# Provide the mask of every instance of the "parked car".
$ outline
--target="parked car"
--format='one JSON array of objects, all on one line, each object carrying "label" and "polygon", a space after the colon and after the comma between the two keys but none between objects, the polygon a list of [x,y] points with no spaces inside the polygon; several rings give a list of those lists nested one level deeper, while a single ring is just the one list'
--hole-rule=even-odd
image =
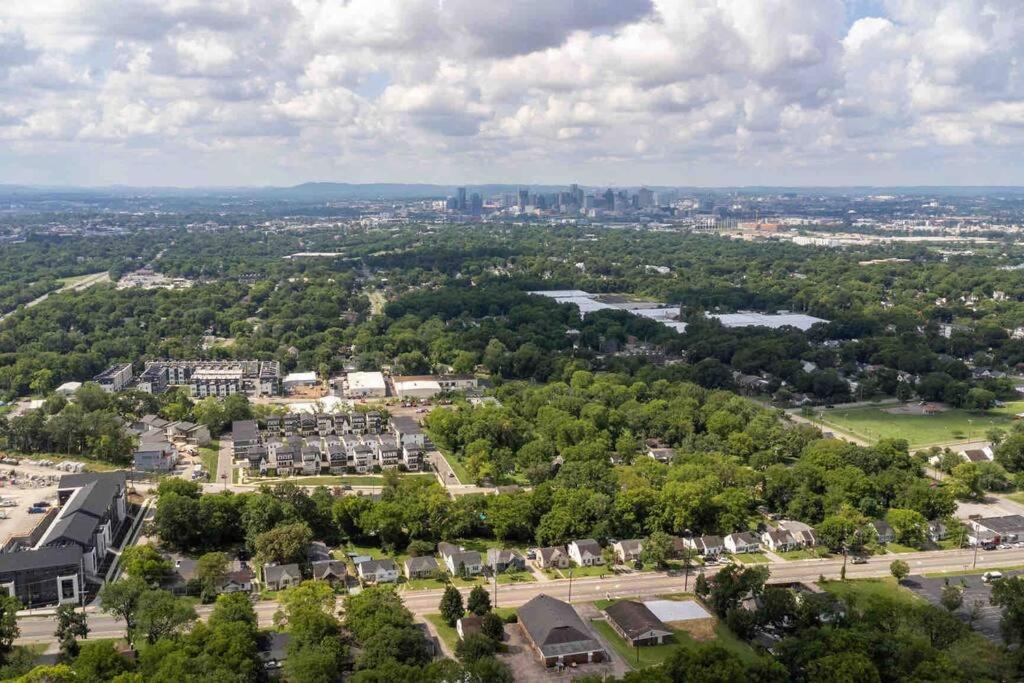
[{"label": "parked car", "polygon": [[1003,578],[1002,572],[998,571],[986,571],[982,576],[982,582],[988,583],[999,580]]},{"label": "parked car", "polygon": [[35,507],[31,507],[27,510],[29,514],[42,514],[46,512],[47,511],[43,508]]},{"label": "parked car", "polygon": [[33,503],[33,507],[46,508],[50,507],[50,503],[46,501],[41,501]]},{"label": "parked car", "polygon": [[13,500],[9,500],[5,499],[5,500],[0,501],[0,507],[17,507],[18,503]]},{"label": "parked car", "polygon": [[855,555],[851,557],[851,564],[866,564],[868,561],[867,557],[863,556]]}]

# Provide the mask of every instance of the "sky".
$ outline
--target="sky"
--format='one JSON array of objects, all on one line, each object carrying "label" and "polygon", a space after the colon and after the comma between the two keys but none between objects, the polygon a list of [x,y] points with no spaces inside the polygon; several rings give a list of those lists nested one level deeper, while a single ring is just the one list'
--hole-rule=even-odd
[{"label": "sky", "polygon": [[1024,40],[1024,4],[1017,0],[54,0],[3,0],[0,4],[0,183],[56,185],[290,185],[308,181],[634,185],[1024,185]]}]

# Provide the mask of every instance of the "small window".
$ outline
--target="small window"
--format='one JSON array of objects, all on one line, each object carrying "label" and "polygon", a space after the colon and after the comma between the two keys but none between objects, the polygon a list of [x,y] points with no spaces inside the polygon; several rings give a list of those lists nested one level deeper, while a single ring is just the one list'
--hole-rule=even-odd
[{"label": "small window", "polygon": [[60,588],[61,600],[73,600],[77,598],[77,589],[76,580],[73,578],[64,578],[60,579]]}]

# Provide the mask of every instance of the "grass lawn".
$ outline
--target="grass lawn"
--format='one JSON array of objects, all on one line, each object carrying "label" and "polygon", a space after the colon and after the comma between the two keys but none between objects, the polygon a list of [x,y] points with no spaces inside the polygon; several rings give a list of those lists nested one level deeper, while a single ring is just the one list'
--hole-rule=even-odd
[{"label": "grass lawn", "polygon": [[106,270],[101,272],[61,278],[57,278],[58,284],[62,287],[72,287],[85,281],[90,278],[103,274]]},{"label": "grass lawn", "polygon": [[732,559],[744,564],[753,564],[768,563],[769,561],[765,554],[761,553],[743,553],[739,554],[734,554],[730,556]]},{"label": "grass lawn", "polygon": [[[571,569],[573,578],[593,577],[609,575],[613,574],[611,568],[606,565],[597,565],[588,567],[576,567]],[[570,569],[557,570],[562,578],[569,578]]]},{"label": "grass lawn", "polygon": [[906,604],[918,604],[921,599],[908,589],[897,584],[894,578],[889,577],[880,579],[859,579],[843,581],[827,581],[819,583],[822,589],[850,602],[855,606],[865,601],[869,601],[877,597],[887,597]]},{"label": "grass lawn", "polygon": [[614,650],[631,666],[638,669],[659,665],[677,648],[683,643],[692,641],[688,634],[676,630],[676,642],[660,645],[655,645],[636,648],[631,647],[613,628],[605,619],[593,619],[590,623],[592,628],[609,643]]},{"label": "grass lawn", "polygon": [[216,477],[218,466],[220,443],[218,440],[212,440],[208,446],[199,447],[199,455],[204,469],[207,473],[208,477],[211,481]]},{"label": "grass lawn", "polygon": [[824,549],[805,549],[807,548],[775,553],[787,561],[797,560],[816,559],[830,556]]},{"label": "grass lawn", "polygon": [[919,549],[893,542],[885,544],[884,548],[887,553],[893,553],[898,554],[915,552],[919,552]]},{"label": "grass lawn", "polygon": [[449,464],[460,484],[471,484],[475,483],[473,478],[470,475],[461,460],[453,455],[443,454],[443,456]]},{"label": "grass lawn", "polygon": [[907,439],[911,447],[984,439],[987,431],[992,428],[1009,428],[1015,414],[1024,411],[1024,402],[1011,402],[988,411],[971,411],[963,409],[951,409],[931,415],[897,414],[886,412],[886,408],[893,408],[895,404],[882,407],[838,408],[815,411],[813,419],[826,427],[830,426],[872,442],[885,438]]},{"label": "grass lawn", "polygon": [[1011,493],[1006,495],[1006,497],[1020,504],[1024,504],[1024,492],[1018,492]]}]

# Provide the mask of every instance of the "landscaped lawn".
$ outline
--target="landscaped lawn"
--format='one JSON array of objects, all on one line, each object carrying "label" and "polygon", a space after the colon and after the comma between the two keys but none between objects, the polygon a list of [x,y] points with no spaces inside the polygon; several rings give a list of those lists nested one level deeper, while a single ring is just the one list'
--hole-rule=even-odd
[{"label": "landscaped lawn", "polygon": [[611,645],[625,661],[636,669],[660,665],[674,650],[684,643],[693,641],[687,633],[673,629],[676,634],[676,641],[666,644],[633,648],[620,636],[605,619],[593,619],[590,626]]},{"label": "landscaped lawn", "polygon": [[562,578],[568,578],[571,570],[573,578],[577,578],[601,576],[613,574],[611,568],[606,565],[596,565],[588,567],[575,567],[571,569],[565,569],[557,570],[561,575]]},{"label": "landscaped lawn", "polygon": [[899,554],[904,553],[918,552],[917,548],[912,547],[893,542],[889,542],[884,547],[886,552]]},{"label": "landscaped lawn", "polygon": [[[434,627],[442,641],[446,644],[453,653],[458,642],[459,638],[456,628],[449,626],[445,622],[440,614],[428,614],[425,617]],[[514,608],[500,608],[493,608],[493,612],[505,619],[516,611]]]},{"label": "landscaped lawn", "polygon": [[775,553],[786,560],[796,560],[817,559],[830,556],[825,549],[810,548],[781,552]]},{"label": "landscaped lawn", "polygon": [[932,415],[916,414],[894,414],[886,410],[894,408],[896,404],[875,407],[845,408],[840,407],[823,410],[816,410],[812,419],[823,424],[826,429],[830,426],[872,442],[885,438],[907,439],[911,447],[984,439],[987,431],[993,428],[1007,428],[1012,424],[1014,415],[1024,410],[1024,402],[1012,402],[988,411],[971,411],[963,409],[949,409]]},{"label": "landscaped lawn", "polygon": [[762,553],[742,553],[740,554],[735,554],[731,555],[732,559],[745,564],[753,564],[768,563],[768,558]]},{"label": "landscaped lawn", "polygon": [[818,582],[822,589],[838,597],[846,599],[855,605],[873,598],[883,596],[895,599],[906,604],[917,604],[921,599],[908,589],[897,584],[894,578],[886,578],[877,579],[859,579],[843,581],[832,581]]}]

